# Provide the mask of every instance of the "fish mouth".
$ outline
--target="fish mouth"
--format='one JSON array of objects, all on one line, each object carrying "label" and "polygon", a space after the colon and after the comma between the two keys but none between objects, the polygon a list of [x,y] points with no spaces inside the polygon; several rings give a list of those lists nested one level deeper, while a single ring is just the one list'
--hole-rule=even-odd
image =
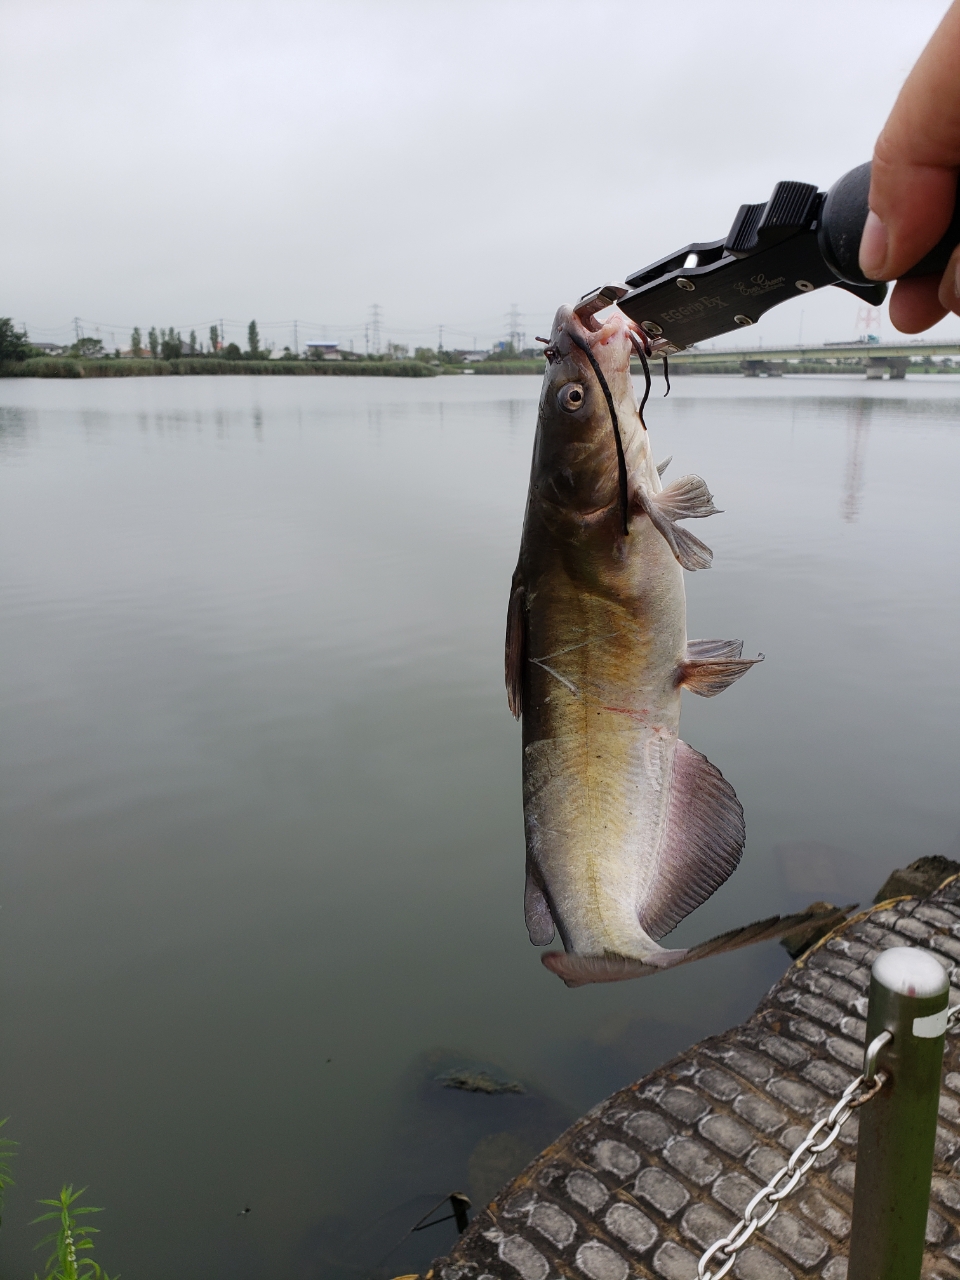
[{"label": "fish mouth", "polygon": [[583,365],[575,350],[585,356],[600,389],[608,411],[616,449],[618,482],[618,500],[622,537],[629,537],[629,483],[621,430],[615,401],[607,378],[612,378],[616,383],[630,374],[630,358],[635,350],[642,350],[640,331],[634,322],[616,309],[601,323],[597,314],[612,306],[626,291],[625,286],[606,286],[584,297],[574,306],[561,306],[556,315],[545,355],[550,364],[571,356],[577,365]]},{"label": "fish mouth", "polygon": [[599,314],[614,306],[627,291],[623,285],[608,285],[588,293],[575,304],[565,304],[558,309],[544,351],[548,363],[552,364],[571,354],[571,348],[576,347],[590,356],[599,356],[609,375],[628,374],[631,358],[638,356],[644,363],[652,353],[650,339],[631,318],[616,309],[602,319]]}]

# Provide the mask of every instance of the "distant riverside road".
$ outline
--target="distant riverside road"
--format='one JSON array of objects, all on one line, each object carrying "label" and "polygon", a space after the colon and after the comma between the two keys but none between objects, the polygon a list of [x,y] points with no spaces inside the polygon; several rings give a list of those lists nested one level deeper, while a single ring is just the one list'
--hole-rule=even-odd
[{"label": "distant riverside road", "polygon": [[386,361],[366,360],[321,361],[317,360],[222,360],[207,358],[183,358],[166,361],[157,359],[83,359],[46,357],[0,364],[0,377],[50,377],[57,378],[219,375],[433,377],[442,374],[476,373],[481,374],[540,374],[545,366],[542,360],[524,360],[497,362],[477,362],[467,367],[451,365],[433,365],[413,360]]}]

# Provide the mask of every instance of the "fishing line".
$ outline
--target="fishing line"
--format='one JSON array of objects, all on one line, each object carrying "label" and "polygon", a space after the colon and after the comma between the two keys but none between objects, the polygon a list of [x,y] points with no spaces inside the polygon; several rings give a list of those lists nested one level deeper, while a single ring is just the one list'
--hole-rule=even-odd
[{"label": "fishing line", "polygon": [[[607,403],[613,428],[618,464],[618,483],[623,536],[629,536],[628,517],[628,482],[625,458],[619,424],[612,395],[601,369],[588,345],[571,333],[571,339],[586,355],[599,382]],[[649,371],[647,371],[648,391],[649,395]]]}]

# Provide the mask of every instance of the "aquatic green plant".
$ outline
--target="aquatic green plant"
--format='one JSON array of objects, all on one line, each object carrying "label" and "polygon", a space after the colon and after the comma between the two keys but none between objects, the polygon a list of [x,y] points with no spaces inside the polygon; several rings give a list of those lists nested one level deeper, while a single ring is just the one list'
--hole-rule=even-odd
[{"label": "aquatic green plant", "polygon": [[[14,1185],[11,1175],[10,1160],[17,1154],[16,1148],[19,1144],[15,1141],[0,1135],[0,1225],[2,1225],[2,1217],[5,1193],[8,1188]],[[6,1124],[9,1116],[0,1121],[0,1130]]]},{"label": "aquatic green plant", "polygon": [[53,1220],[59,1222],[59,1227],[37,1244],[37,1249],[52,1243],[54,1247],[45,1264],[45,1280],[112,1280],[91,1257],[78,1258],[77,1254],[95,1248],[90,1236],[98,1232],[97,1228],[78,1225],[79,1215],[101,1212],[102,1208],[76,1204],[87,1188],[74,1192],[71,1185],[62,1187],[59,1198],[39,1201],[40,1205],[50,1205],[52,1210],[33,1219],[34,1223]]}]

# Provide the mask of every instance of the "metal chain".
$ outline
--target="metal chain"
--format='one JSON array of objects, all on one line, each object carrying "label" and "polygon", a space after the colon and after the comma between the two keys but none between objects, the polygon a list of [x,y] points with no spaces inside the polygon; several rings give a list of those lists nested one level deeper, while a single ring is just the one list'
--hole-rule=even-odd
[{"label": "metal chain", "polygon": [[[825,1151],[836,1141],[843,1126],[856,1109],[874,1097],[882,1087],[886,1078],[882,1072],[877,1072],[873,1080],[865,1086],[864,1075],[859,1076],[850,1084],[829,1114],[813,1125],[804,1139],[791,1155],[788,1161],[747,1205],[740,1221],[728,1234],[711,1245],[702,1255],[698,1264],[698,1280],[721,1280],[730,1270],[736,1261],[738,1253],[758,1230],[769,1222],[779,1209],[781,1201],[792,1192],[820,1154]],[[716,1272],[709,1272],[707,1266],[718,1253],[726,1258]],[[820,1142],[816,1139],[828,1125],[831,1131]],[[960,1006],[957,1006],[956,1018],[960,1019]],[[765,1200],[769,1207],[759,1208]]]},{"label": "metal chain", "polygon": [[[868,1083],[862,1074],[849,1085],[829,1115],[814,1124],[787,1162],[747,1205],[740,1220],[728,1234],[715,1242],[704,1251],[698,1263],[698,1280],[722,1280],[734,1265],[739,1252],[757,1231],[771,1220],[778,1210],[782,1201],[793,1191],[821,1153],[828,1149],[837,1139],[842,1127],[857,1108],[865,1104],[879,1092],[886,1080],[885,1073],[874,1070],[877,1052],[891,1037],[889,1033],[882,1033],[868,1046],[866,1067],[873,1075]],[[945,1030],[955,1031],[960,1023],[960,1002],[950,1007]],[[709,1262],[719,1253],[725,1260],[715,1273],[707,1270]],[[831,1131],[818,1143],[818,1135],[829,1126]],[[765,1200],[768,1205],[761,1209]]]}]

